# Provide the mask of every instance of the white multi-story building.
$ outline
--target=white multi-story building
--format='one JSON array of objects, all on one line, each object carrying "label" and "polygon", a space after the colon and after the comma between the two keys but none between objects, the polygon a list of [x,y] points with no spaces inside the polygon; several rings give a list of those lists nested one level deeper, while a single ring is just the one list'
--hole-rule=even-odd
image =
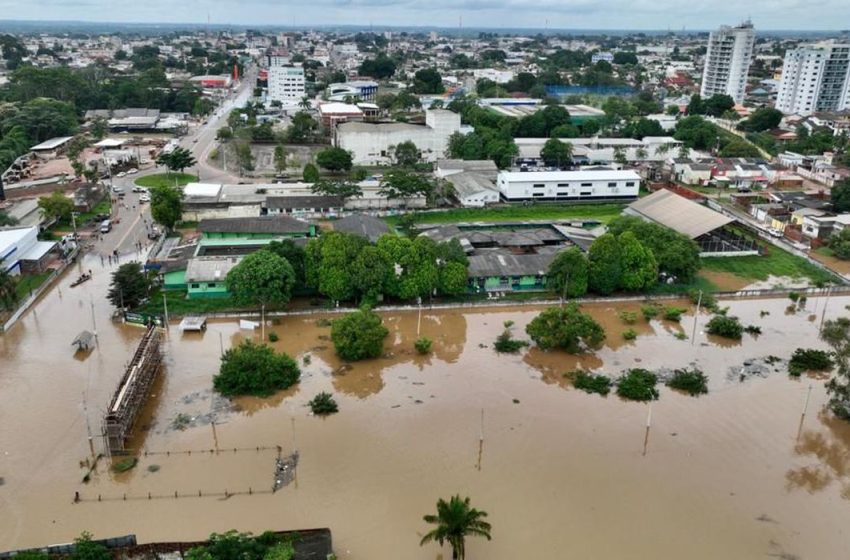
[{"label": "white multi-story building", "polygon": [[752,23],[748,21],[734,27],[724,26],[710,34],[700,92],[702,97],[709,97],[716,94],[725,94],[731,96],[737,104],[743,103],[748,72],[751,61],[755,36],[755,32]]},{"label": "white multi-story building", "polygon": [[584,170],[582,171],[529,171],[525,172],[505,171],[499,173],[496,184],[503,198],[508,201],[548,201],[609,199],[634,199],[638,197],[641,178],[634,170]]},{"label": "white multi-story building", "polygon": [[785,59],[775,107],[784,113],[790,114],[809,115],[816,112],[838,111],[850,108],[850,44],[823,43],[798,48],[788,52]]},{"label": "white multi-story building", "polygon": [[306,94],[305,83],[305,76],[303,66],[271,66],[268,70],[268,99],[271,101],[289,102],[301,100]]}]

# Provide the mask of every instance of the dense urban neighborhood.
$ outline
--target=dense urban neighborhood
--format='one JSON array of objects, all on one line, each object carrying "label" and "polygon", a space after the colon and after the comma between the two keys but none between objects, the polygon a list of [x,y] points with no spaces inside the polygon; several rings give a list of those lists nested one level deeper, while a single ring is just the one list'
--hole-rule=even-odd
[{"label": "dense urban neighborhood", "polygon": [[293,27],[213,25],[99,26],[0,22],[0,518],[0,558],[274,559],[455,558],[842,558],[848,553],[844,529],[850,486],[850,33],[760,30],[756,13],[710,31],[636,32],[533,30]]}]

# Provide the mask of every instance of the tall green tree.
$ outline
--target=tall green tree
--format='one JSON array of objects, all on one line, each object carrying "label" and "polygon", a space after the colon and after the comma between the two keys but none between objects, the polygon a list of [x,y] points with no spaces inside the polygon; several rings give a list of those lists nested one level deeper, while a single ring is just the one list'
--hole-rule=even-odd
[{"label": "tall green tree", "polygon": [[11,310],[15,308],[18,300],[16,288],[16,280],[4,267],[0,266],[0,308],[7,310]]},{"label": "tall green tree", "polygon": [[278,241],[276,240],[269,243],[266,247],[267,250],[285,259],[292,267],[295,274],[295,284],[294,289],[303,289],[306,285],[306,256],[305,249],[295,244],[292,240],[286,239]]},{"label": "tall green tree", "polygon": [[285,149],[283,145],[279,144],[280,145],[275,146],[273,160],[274,158],[274,165],[276,173],[281,174],[286,170],[287,164],[287,157]]},{"label": "tall green tree", "polygon": [[655,258],[651,250],[643,246],[634,233],[628,231],[621,234],[617,239],[620,251],[620,260],[622,272],[620,282],[620,289],[634,292],[646,290],[656,283],[658,275],[658,266]]},{"label": "tall green tree", "polygon": [[38,198],[38,206],[42,210],[44,217],[48,220],[69,220],[74,209],[74,200],[68,197],[61,191],[58,190],[53,192],[48,196]]},{"label": "tall green tree", "polygon": [[[308,271],[311,266],[318,266],[317,282],[316,286],[319,292],[335,301],[347,301],[353,299],[357,294],[352,264],[357,258],[363,247],[367,244],[366,240],[359,236],[338,232],[328,232],[319,240],[311,241],[308,245]],[[310,246],[319,247],[318,263],[314,263],[310,257]]]},{"label": "tall green tree", "polygon": [[552,307],[542,312],[527,325],[526,332],[541,349],[546,350],[555,348],[561,349],[573,354],[598,347],[605,340],[605,332],[601,325],[589,315],[581,312],[578,304],[572,302],[563,307]]},{"label": "tall green tree", "polygon": [[150,282],[145,275],[139,262],[133,261],[122,265],[113,273],[107,297],[111,304],[117,308],[135,308],[149,295]]},{"label": "tall green tree", "polygon": [[303,180],[308,183],[315,183],[320,180],[320,176],[318,168],[312,163],[307,163],[304,167],[302,174]]},{"label": "tall green tree", "polygon": [[319,166],[332,172],[337,172],[348,171],[352,168],[353,162],[351,153],[343,148],[334,147],[330,147],[322,150],[316,154],[316,162]]},{"label": "tall green tree", "polygon": [[228,274],[226,280],[227,288],[237,302],[246,304],[267,305],[284,305],[289,302],[296,279],[295,271],[288,261],[274,252],[264,249],[250,254],[243,258]]},{"label": "tall green tree", "polygon": [[438,94],[443,93],[445,89],[442,83],[442,77],[438,71],[434,68],[427,68],[416,71],[412,87],[413,93],[420,94]]},{"label": "tall green tree", "polygon": [[608,295],[614,292],[621,284],[622,270],[621,254],[618,241],[612,234],[606,233],[595,240],[588,251],[589,269],[589,275],[588,282],[590,290],[601,295]]},{"label": "tall green tree", "polygon": [[421,157],[420,151],[413,141],[408,140],[400,143],[394,147],[393,153],[396,164],[403,167],[410,167],[418,163]]},{"label": "tall green tree", "polygon": [[150,189],[151,205],[151,215],[156,222],[162,225],[168,230],[172,230],[176,224],[182,218],[182,206],[184,194],[182,189],[168,185],[158,185]]},{"label": "tall green tree", "polygon": [[834,212],[842,213],[850,211],[850,180],[844,180],[834,185],[831,191],[831,200]]},{"label": "tall green tree", "polygon": [[74,552],[69,556],[70,560],[110,560],[114,557],[105,546],[99,543],[94,541],[92,535],[87,532],[83,532],[74,542]]},{"label": "tall green tree", "polygon": [[575,298],[583,296],[588,291],[589,266],[587,258],[581,250],[576,247],[572,247],[558,253],[550,265],[547,276],[548,287],[554,292],[563,297]]},{"label": "tall green tree", "polygon": [[393,170],[384,174],[381,180],[379,193],[391,199],[399,199],[407,201],[411,198],[418,196],[430,197],[434,191],[434,185],[428,178],[421,175],[402,170]]},{"label": "tall green tree", "polygon": [[366,245],[361,248],[357,256],[351,264],[354,287],[357,294],[362,300],[372,303],[376,302],[380,296],[384,294],[384,287],[390,272],[390,264],[376,247],[371,245]]},{"label": "tall green tree", "polygon": [[556,138],[550,138],[544,145],[540,152],[541,157],[547,166],[559,166],[570,165],[572,162],[573,147],[571,143],[562,141]]},{"label": "tall green tree", "polygon": [[658,264],[659,271],[674,278],[679,282],[689,282],[693,279],[700,267],[699,246],[691,239],[669,228],[631,216],[620,216],[608,224],[608,232],[616,236],[628,231],[632,232],[643,245],[651,250]]},{"label": "tall green tree", "polygon": [[335,196],[340,198],[344,201],[350,198],[359,197],[363,196],[362,188],[357,183],[349,181],[336,181],[318,180],[311,185],[311,193],[326,196]]},{"label": "tall green tree", "polygon": [[443,546],[447,541],[452,549],[452,559],[457,560],[463,560],[466,556],[465,541],[468,536],[477,536],[491,540],[491,525],[485,520],[487,513],[471,507],[470,499],[455,495],[447,502],[440,498],[437,503],[437,513],[423,516],[424,522],[436,526],[423,536],[420,542],[420,547],[432,542],[436,542]]},{"label": "tall green tree", "polygon": [[829,407],[837,416],[846,420],[850,420],[850,318],[840,317],[833,320],[829,320],[824,323],[820,337],[832,348],[835,366],[835,375],[828,381],[826,386],[829,397]]}]

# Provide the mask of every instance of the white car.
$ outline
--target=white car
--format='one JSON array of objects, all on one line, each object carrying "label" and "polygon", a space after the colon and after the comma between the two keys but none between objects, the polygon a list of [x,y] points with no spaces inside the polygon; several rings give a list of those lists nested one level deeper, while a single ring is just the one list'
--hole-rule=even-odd
[{"label": "white car", "polygon": [[116,177],[121,178],[125,177],[127,174],[127,173],[122,171],[117,174]]},{"label": "white car", "polygon": [[141,194],[139,198],[139,202],[142,203],[150,202],[150,195],[146,193],[145,194]]},{"label": "white car", "polygon": [[132,188],[132,192],[137,193],[146,193],[149,191],[145,188],[140,186],[135,186]]},{"label": "white car", "polygon": [[138,169],[134,168],[130,168],[126,173],[128,175],[134,174],[138,173]]}]

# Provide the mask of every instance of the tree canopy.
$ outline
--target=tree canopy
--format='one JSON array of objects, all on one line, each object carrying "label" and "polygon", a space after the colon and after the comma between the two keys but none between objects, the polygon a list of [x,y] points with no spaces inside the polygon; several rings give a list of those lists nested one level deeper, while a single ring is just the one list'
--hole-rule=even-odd
[{"label": "tree canopy", "polygon": [[547,276],[547,287],[560,296],[575,298],[583,296],[588,290],[589,267],[587,258],[581,250],[576,247],[571,248],[560,251],[550,265]]},{"label": "tree canopy", "polygon": [[438,499],[436,516],[432,514],[423,516],[424,522],[436,526],[424,535],[420,542],[421,546],[431,542],[438,542],[441,546],[447,541],[451,547],[453,560],[465,560],[465,537],[470,536],[479,536],[491,541],[491,524],[485,521],[488,513],[472,508],[468,497],[462,499],[459,495],[455,495],[447,502],[442,499]]},{"label": "tree canopy", "polygon": [[530,322],[526,328],[526,332],[537,345],[544,350],[558,348],[574,354],[589,349],[598,347],[605,339],[604,328],[589,315],[581,312],[577,303],[570,303],[563,307],[552,307],[542,312]]},{"label": "tree canopy", "polygon": [[226,278],[227,288],[237,302],[249,304],[271,305],[284,305],[289,302],[296,279],[296,275],[292,265],[275,251],[263,249],[246,256],[233,268],[229,272]]},{"label": "tree canopy", "polygon": [[148,279],[145,275],[139,262],[132,261],[121,265],[113,274],[107,296],[111,304],[117,308],[135,308],[148,296],[150,284]]},{"label": "tree canopy", "polygon": [[389,332],[383,324],[381,317],[372,311],[367,306],[355,312],[349,313],[338,319],[333,321],[331,331],[331,338],[334,344],[335,350],[339,357],[347,361],[355,361],[379,357],[383,352],[383,343]]},{"label": "tree canopy", "polygon": [[177,187],[173,187],[169,185],[158,185],[150,189],[150,195],[151,199],[150,204],[152,218],[167,229],[171,231],[182,216],[183,189]]},{"label": "tree canopy", "polygon": [[316,162],[319,166],[332,172],[348,171],[352,168],[353,162],[351,153],[343,148],[335,147],[327,147],[316,154]]},{"label": "tree canopy", "polygon": [[250,340],[244,340],[241,344],[226,351],[221,359],[219,373],[213,377],[213,384],[216,391],[226,396],[249,395],[263,397],[269,396],[279,390],[286,389],[299,381],[300,370],[296,362],[286,354],[276,352],[266,344],[256,344]]}]

